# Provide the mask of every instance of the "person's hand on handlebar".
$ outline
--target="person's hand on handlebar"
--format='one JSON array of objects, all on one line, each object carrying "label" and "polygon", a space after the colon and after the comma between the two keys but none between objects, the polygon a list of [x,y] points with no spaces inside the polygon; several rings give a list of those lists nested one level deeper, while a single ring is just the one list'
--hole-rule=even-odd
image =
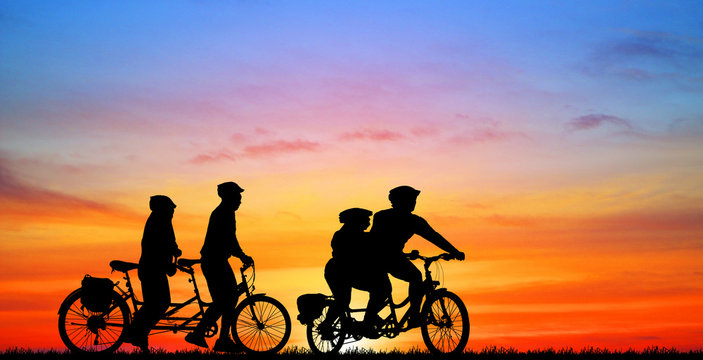
[{"label": "person's hand on handlebar", "polygon": [[420,254],[418,250],[412,250],[411,252],[406,254],[408,258],[408,259],[413,260],[418,259],[420,256]]},{"label": "person's hand on handlebar", "polygon": [[242,262],[244,267],[247,268],[253,265],[254,263],[254,262],[253,258],[245,254],[241,256],[240,259]]},{"label": "person's hand on handlebar", "polygon": [[465,260],[465,254],[463,252],[459,251],[456,252],[451,254],[453,258],[461,261]]}]

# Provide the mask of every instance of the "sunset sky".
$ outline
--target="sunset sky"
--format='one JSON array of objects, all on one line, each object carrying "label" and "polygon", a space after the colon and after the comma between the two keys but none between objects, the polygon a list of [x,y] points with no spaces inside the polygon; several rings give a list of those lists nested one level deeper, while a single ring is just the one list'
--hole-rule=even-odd
[{"label": "sunset sky", "polygon": [[[468,256],[465,262],[443,262],[445,286],[458,294],[468,306],[471,324],[470,350],[496,345],[522,349],[595,346],[621,349],[663,346],[698,350],[703,334],[703,29],[702,1],[353,1],[203,1],[0,2],[0,255],[0,348],[64,349],[57,330],[58,306],[87,273],[122,280],[107,267],[110,260],[138,261],[150,195],[168,194],[178,206],[172,222],[184,257],[198,257],[210,213],[218,203],[216,184],[233,180],[246,189],[236,220],[241,247],[257,261],[256,289],[282,301],[294,319],[290,345],[307,347],[295,304],[296,296],[310,292],[330,293],[322,277],[339,211],[356,206],[378,211],[389,207],[388,190],[403,183],[421,190],[416,212]],[[418,329],[392,340],[359,343],[373,349],[424,347]],[[193,348],[178,334],[153,335],[150,345],[174,350]],[[191,296],[184,276],[170,278],[174,301]],[[405,247],[431,255],[441,250],[415,237]],[[407,285],[394,281],[395,299],[403,298]],[[357,292],[353,301],[362,305],[365,293]]]}]

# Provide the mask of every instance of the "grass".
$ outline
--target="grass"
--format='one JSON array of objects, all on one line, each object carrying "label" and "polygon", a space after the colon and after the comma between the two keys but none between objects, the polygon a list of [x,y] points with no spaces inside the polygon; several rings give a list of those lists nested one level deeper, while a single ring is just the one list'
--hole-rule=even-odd
[{"label": "grass", "polygon": [[[579,350],[570,349],[542,349],[523,351],[518,351],[512,348],[487,347],[480,351],[469,351],[462,354],[440,356],[432,355],[422,349],[412,349],[408,351],[396,351],[380,352],[362,349],[352,349],[333,357],[340,360],[350,360],[364,358],[384,360],[389,359],[435,359],[439,357],[446,359],[488,360],[497,359],[525,359],[529,360],[574,359],[697,359],[703,358],[703,349],[699,350],[683,352],[672,348],[661,347],[654,347],[639,351],[632,350],[620,351],[597,348],[587,348]],[[113,354],[96,356],[81,356],[72,354],[67,351],[60,351],[54,350],[42,351],[20,348],[10,348],[0,353],[0,358],[7,359],[62,359],[87,358],[114,359],[112,360],[145,358],[152,359],[194,360],[205,359],[212,360],[254,357],[243,354],[224,354],[207,351],[183,351],[169,352],[161,350],[155,350],[150,354],[141,354],[137,352],[131,352],[119,351]],[[328,356],[316,356],[307,349],[296,347],[290,347],[275,355],[258,356],[259,358],[290,359],[331,358]]]}]

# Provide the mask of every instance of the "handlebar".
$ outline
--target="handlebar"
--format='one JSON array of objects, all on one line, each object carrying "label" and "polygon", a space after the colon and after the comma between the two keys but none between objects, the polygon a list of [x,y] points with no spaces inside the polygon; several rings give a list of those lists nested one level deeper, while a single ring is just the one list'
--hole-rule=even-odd
[{"label": "handlebar", "polygon": [[438,260],[452,260],[456,259],[456,255],[448,253],[443,253],[435,256],[429,257],[424,256],[420,255],[419,250],[413,250],[409,253],[405,253],[406,257],[411,260],[422,260],[428,264],[434,262]]}]

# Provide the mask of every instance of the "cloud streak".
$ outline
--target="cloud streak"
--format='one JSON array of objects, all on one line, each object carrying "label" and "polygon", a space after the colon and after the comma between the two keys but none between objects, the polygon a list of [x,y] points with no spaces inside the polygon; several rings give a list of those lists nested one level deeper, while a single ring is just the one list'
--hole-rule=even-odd
[{"label": "cloud streak", "polygon": [[293,141],[281,140],[255,145],[247,146],[243,148],[244,155],[252,157],[270,156],[274,155],[301,152],[313,152],[321,150],[321,144],[317,142],[298,139]]},{"label": "cloud streak", "polygon": [[566,125],[567,130],[574,131],[590,130],[608,124],[629,130],[634,129],[630,122],[622,118],[615,116],[603,114],[587,114],[589,115],[580,116],[569,121]]},{"label": "cloud streak", "polygon": [[406,136],[399,132],[396,132],[385,129],[363,129],[363,130],[352,132],[347,132],[340,135],[340,140],[347,141],[365,140],[385,142],[388,141],[397,141],[405,138]]},{"label": "cloud streak", "polygon": [[143,215],[138,214],[117,205],[97,202],[27,184],[15,177],[8,167],[5,160],[0,159],[0,201],[4,204],[0,209],[0,221],[12,226],[30,223],[82,223],[87,221],[110,225],[139,222],[143,220]]}]

